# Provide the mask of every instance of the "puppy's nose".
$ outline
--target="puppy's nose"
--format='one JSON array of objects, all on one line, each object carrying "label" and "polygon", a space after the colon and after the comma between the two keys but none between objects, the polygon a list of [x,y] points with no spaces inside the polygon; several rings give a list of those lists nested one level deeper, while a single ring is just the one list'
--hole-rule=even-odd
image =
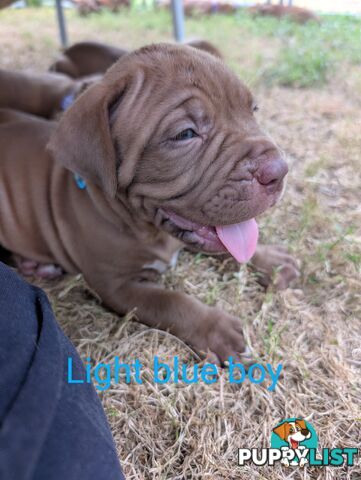
[{"label": "puppy's nose", "polygon": [[277,156],[263,161],[255,173],[255,176],[260,184],[266,186],[269,191],[276,191],[279,187],[283,179],[288,172],[288,168],[287,164],[281,157]]}]

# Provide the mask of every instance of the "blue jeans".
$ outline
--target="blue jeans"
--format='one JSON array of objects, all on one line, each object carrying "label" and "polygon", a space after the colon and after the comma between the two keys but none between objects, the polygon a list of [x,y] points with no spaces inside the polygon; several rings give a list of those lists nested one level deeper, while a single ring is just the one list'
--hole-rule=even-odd
[{"label": "blue jeans", "polygon": [[84,367],[75,349],[58,326],[46,296],[41,290],[24,282],[12,271],[0,262],[0,480],[117,480],[124,479],[118,459],[111,433],[102,406],[92,384],[73,385],[66,382],[67,357],[72,357],[74,374],[79,378],[84,378]]}]

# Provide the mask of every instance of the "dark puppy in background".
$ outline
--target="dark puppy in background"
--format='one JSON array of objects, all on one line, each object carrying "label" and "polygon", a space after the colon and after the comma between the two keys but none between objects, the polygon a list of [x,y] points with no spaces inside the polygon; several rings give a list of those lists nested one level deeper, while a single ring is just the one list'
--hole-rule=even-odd
[{"label": "dark puppy in background", "polygon": [[80,42],[75,44],[64,50],[57,60],[50,66],[50,71],[61,73],[75,79],[95,74],[102,74],[119,59],[129,51],[114,46],[97,42]]},{"label": "dark puppy in background", "polygon": [[[164,45],[146,47],[122,57],[107,73],[102,81],[90,87],[63,116],[59,124],[10,111],[0,112],[0,245],[27,260],[27,273],[41,273],[41,269],[61,268],[68,273],[82,272],[87,281],[99,294],[106,305],[121,314],[135,308],[138,319],[148,325],[168,330],[192,345],[197,351],[208,353],[213,360],[222,363],[231,355],[241,360],[246,347],[239,319],[177,291],[167,291],[157,285],[158,276],[174,262],[178,249],[185,245],[194,250],[215,253],[229,252],[239,260],[246,261],[256,252],[257,226],[254,218],[276,203],[281,194],[287,166],[279,149],[259,127],[254,116],[255,104],[251,93],[219,59],[191,47]],[[281,265],[284,287],[298,274],[294,259],[281,249],[261,246],[254,258],[268,270]]]},{"label": "dark puppy in background", "polygon": [[[100,80],[107,69],[111,67],[121,56],[125,55],[127,51],[113,46],[94,42],[81,42],[69,47],[51,67],[52,72],[45,73],[16,71],[0,69],[0,108],[9,108],[45,118],[53,119],[72,104],[76,98],[92,84]],[[194,40],[186,44],[205,51],[222,59],[220,51],[212,44],[204,40]]]},{"label": "dark puppy in background", "polygon": [[313,12],[305,8],[294,6],[288,6],[277,4],[263,4],[259,5],[256,5],[248,8],[249,13],[255,16],[272,16],[278,18],[287,18],[295,22],[300,24],[304,24],[310,21],[314,21],[320,24],[320,18]]},{"label": "dark puppy in background", "polygon": [[[112,45],[96,42],[79,42],[66,49],[50,67],[50,71],[61,73],[70,77],[76,79],[95,74],[103,74],[118,60],[123,56],[128,53],[128,51]],[[194,40],[186,43],[188,45],[203,50],[220,58],[222,58],[220,51],[212,44],[205,40]]]},{"label": "dark puppy in background", "polygon": [[54,118],[57,114],[65,109],[67,97],[75,98],[81,93],[91,84],[101,79],[103,77],[95,75],[83,78],[78,80],[74,80],[63,74],[46,72],[46,73],[23,72],[6,70],[0,69],[0,108],[9,108],[34,115],[46,118]]}]

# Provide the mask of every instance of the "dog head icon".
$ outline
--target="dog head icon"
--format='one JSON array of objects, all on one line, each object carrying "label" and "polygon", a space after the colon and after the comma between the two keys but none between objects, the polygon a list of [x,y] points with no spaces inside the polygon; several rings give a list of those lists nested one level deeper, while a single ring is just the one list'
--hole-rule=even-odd
[{"label": "dog head icon", "polygon": [[273,429],[273,432],[279,436],[283,440],[288,443],[289,447],[293,449],[297,449],[300,443],[307,439],[309,439],[312,435],[310,431],[307,427],[305,420],[301,419],[297,419],[293,421],[287,421]]}]

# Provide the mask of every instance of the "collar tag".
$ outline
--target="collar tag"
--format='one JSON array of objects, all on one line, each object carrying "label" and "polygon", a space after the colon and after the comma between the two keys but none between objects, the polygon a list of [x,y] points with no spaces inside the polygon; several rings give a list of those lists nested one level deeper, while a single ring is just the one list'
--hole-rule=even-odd
[{"label": "collar tag", "polygon": [[79,175],[75,173],[74,176],[75,181],[79,189],[83,190],[86,189],[87,185],[85,180]]}]

